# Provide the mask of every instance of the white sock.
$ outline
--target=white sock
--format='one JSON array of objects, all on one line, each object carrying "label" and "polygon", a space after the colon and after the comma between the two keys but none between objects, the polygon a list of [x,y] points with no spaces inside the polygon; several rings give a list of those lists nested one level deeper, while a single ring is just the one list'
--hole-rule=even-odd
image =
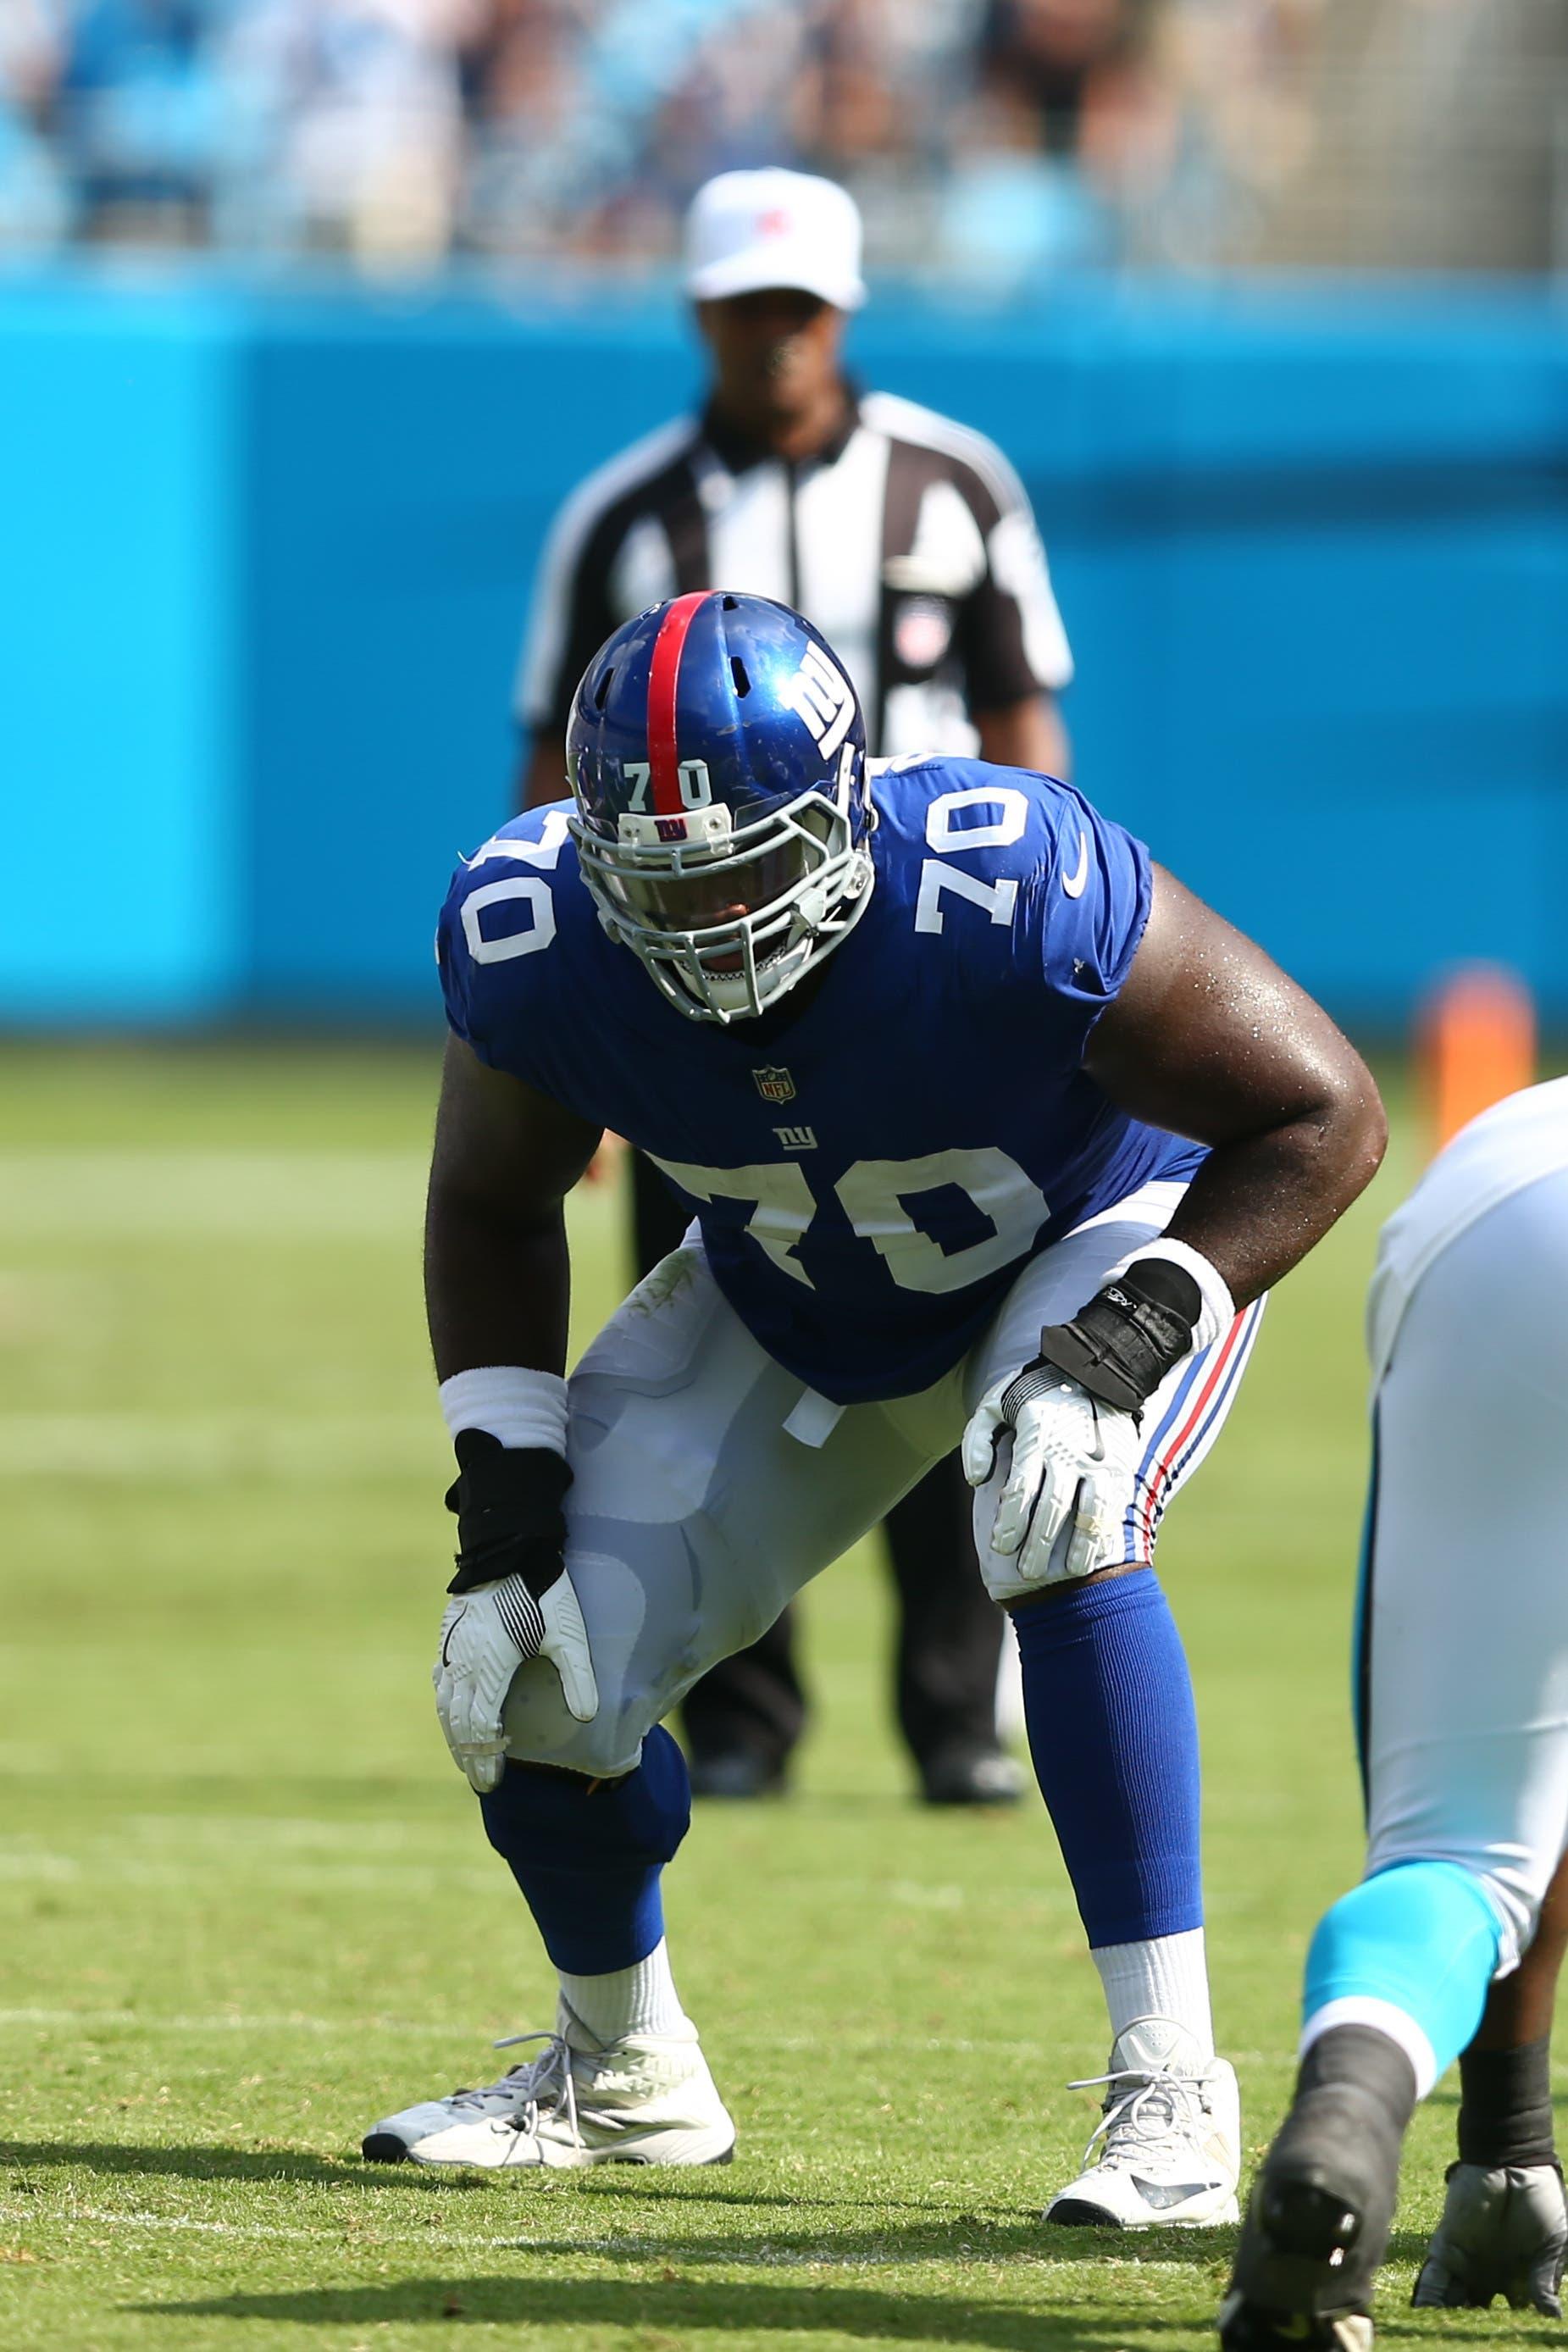
[{"label": "white sock", "polygon": [[686,2021],[673,1980],[665,1940],[662,1939],[642,1961],[622,1969],[592,1976],[559,1972],[561,1995],[568,2007],[595,2038],[605,2044],[630,2034],[661,2034],[670,2032]]},{"label": "white sock", "polygon": [[1091,1954],[1101,1976],[1114,2040],[1136,2020],[1155,2015],[1180,2024],[1197,2041],[1200,2063],[1215,2055],[1203,1929],[1199,1928],[1167,1937],[1095,1948]]}]

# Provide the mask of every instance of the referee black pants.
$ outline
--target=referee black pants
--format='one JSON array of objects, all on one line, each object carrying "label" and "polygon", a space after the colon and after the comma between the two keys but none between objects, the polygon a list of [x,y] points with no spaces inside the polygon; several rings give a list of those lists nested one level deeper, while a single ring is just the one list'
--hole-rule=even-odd
[{"label": "referee black pants", "polygon": [[[894,1689],[897,1721],[917,1767],[926,1768],[947,1748],[988,1753],[996,1748],[996,1691],[1003,1631],[1002,1615],[985,1592],[973,1547],[970,1493],[955,1454],[931,1470],[889,1516],[885,1525],[899,1608]],[[682,1711],[687,1746],[697,1759],[744,1752],[780,1769],[803,1731],[808,1704],[795,1664],[792,1612],[787,1608],[763,1638],[711,1670],[687,1693]],[[638,1279],[679,1244],[689,1219],[650,1161],[632,1153],[633,1244]]]}]

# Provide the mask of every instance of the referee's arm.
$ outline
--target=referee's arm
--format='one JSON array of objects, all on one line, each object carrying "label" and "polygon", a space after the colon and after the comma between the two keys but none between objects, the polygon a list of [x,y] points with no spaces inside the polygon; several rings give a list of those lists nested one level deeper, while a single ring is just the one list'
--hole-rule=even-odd
[{"label": "referee's arm", "polygon": [[560,733],[549,728],[535,732],[526,746],[519,763],[517,803],[521,811],[565,798],[567,789],[564,743]]},{"label": "referee's arm", "polygon": [[1072,678],[1071,656],[1035,519],[1023,486],[999,452],[986,445],[986,473],[970,475],[976,517],[984,535],[985,567],[959,610],[956,644],[964,667],[967,702],[982,758],[996,764],[1019,766],[1066,777],[1071,751],[1056,696]]},{"label": "referee's arm", "polygon": [[971,709],[970,716],[978,737],[980,757],[990,763],[1034,770],[1063,779],[1069,774],[1070,741],[1055,697],[1040,689],[1011,704],[988,710]]},{"label": "referee's arm", "polygon": [[605,546],[602,532],[584,527],[570,499],[555,519],[539,560],[517,676],[515,708],[524,735],[516,791],[519,810],[563,799],[570,791],[565,770],[565,736],[573,694],[584,668],[622,616],[612,611],[606,577],[614,543]]}]

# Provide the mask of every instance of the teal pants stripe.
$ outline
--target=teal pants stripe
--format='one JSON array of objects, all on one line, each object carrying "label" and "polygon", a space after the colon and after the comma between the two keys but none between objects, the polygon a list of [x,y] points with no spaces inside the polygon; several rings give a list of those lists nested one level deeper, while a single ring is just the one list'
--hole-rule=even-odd
[{"label": "teal pants stripe", "polygon": [[1376,1999],[1400,2009],[1418,2024],[1433,2049],[1439,2075],[1469,2043],[1479,2021],[1500,1952],[1501,1925],[1478,1877],[1452,1864],[1414,1860],[1391,1865],[1343,1896],[1322,1918],[1312,1939],[1306,1968],[1304,2014],[1308,2020],[1331,2002],[1348,1998]]}]

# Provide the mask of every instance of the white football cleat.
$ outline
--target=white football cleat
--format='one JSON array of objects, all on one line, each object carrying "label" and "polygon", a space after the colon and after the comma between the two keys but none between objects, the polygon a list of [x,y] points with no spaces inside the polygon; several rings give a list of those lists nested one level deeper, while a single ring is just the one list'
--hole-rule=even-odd
[{"label": "white football cleat", "polygon": [[1199,2060],[1194,2038],[1174,2021],[1153,2017],[1137,2020],[1117,2038],[1107,2074],[1069,2087],[1107,2086],[1102,2119],[1087,2146],[1082,2175],[1051,2200],[1043,2216],[1049,2223],[1108,2228],[1198,2227],[1235,2222],[1239,2218],[1237,2193],[1240,2160],[1239,2090],[1233,2068],[1222,2059]]},{"label": "white football cleat", "polygon": [[608,2045],[598,2044],[563,2003],[555,2032],[513,2037],[514,2042],[542,2041],[544,2052],[488,2085],[411,2106],[378,2123],[362,2142],[362,2155],[371,2161],[505,2168],[580,2168],[609,2162],[673,2165],[727,2164],[737,2137],[689,2021],[674,2034],[626,2036]]}]

